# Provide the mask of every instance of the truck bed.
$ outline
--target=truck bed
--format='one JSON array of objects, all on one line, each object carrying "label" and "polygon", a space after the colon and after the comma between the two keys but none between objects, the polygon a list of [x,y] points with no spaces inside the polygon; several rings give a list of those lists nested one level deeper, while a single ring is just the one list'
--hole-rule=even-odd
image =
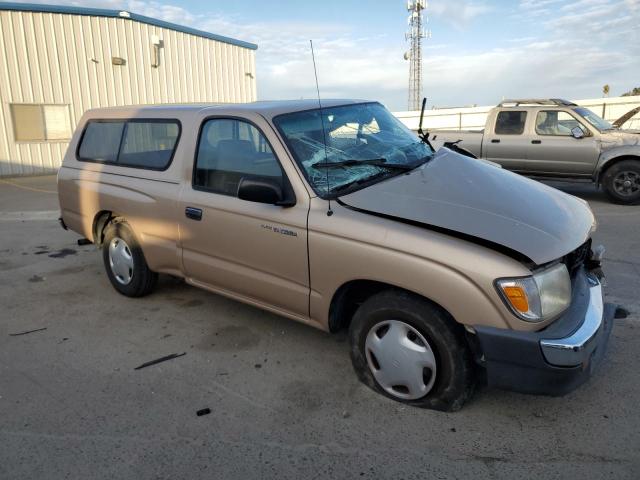
[{"label": "truck bed", "polygon": [[431,132],[429,137],[432,144],[437,151],[446,142],[454,142],[461,140],[459,145],[470,151],[480,159],[482,156],[482,144],[484,134],[484,130],[436,130]]}]

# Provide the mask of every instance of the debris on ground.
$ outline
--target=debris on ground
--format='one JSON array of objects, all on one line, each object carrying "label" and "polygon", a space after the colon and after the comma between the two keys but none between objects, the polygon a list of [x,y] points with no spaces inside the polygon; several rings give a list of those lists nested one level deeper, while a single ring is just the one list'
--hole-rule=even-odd
[{"label": "debris on ground", "polygon": [[628,317],[630,312],[626,309],[624,307],[618,306],[616,309],[614,316],[615,319],[623,319]]},{"label": "debris on ground", "polygon": [[163,362],[177,358],[186,355],[186,352],[182,352],[184,353],[178,354],[174,353],[148,362],[142,364],[137,367],[134,368],[134,370],[138,370],[141,369]]},{"label": "debris on ground", "polygon": [[34,274],[33,276],[28,279],[28,281],[32,283],[41,282],[45,280],[45,278]]},{"label": "debris on ground", "polygon": [[47,327],[42,327],[44,328],[40,328],[26,331],[14,333],[10,333],[9,336],[19,336],[28,334],[45,330],[47,330]]},{"label": "debris on ground", "polygon": [[211,413],[211,409],[209,408],[205,408],[200,410],[199,410],[196,412],[197,416],[201,416],[206,415]]}]

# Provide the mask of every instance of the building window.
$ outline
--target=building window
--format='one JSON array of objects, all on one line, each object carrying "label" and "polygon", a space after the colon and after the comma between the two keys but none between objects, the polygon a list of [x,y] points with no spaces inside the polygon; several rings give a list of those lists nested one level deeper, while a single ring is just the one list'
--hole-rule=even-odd
[{"label": "building window", "polygon": [[165,170],[170,164],[174,154],[180,134],[180,123],[176,120],[161,120],[132,119],[128,120],[92,120],[87,123],[81,139],[78,151],[78,160],[105,163],[129,167],[156,170]]},{"label": "building window", "polygon": [[15,140],[19,142],[64,141],[69,140],[72,134],[69,110],[68,105],[23,104],[11,104],[15,136]]}]

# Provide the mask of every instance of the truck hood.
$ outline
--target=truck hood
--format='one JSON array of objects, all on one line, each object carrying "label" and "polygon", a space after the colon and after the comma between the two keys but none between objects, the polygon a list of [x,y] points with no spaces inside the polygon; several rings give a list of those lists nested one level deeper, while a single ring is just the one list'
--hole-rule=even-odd
[{"label": "truck hood", "polygon": [[620,147],[633,147],[637,146],[640,147],[640,137],[636,130],[612,130],[610,131],[602,132],[600,139],[602,152],[604,151]]},{"label": "truck hood", "polygon": [[416,169],[350,194],[340,197],[340,202],[346,206],[370,213],[407,221],[451,233],[505,247],[527,257],[538,265],[560,258],[578,247],[588,239],[595,226],[595,220],[591,210],[585,201],[514,173],[453,152],[442,147],[430,161]]}]

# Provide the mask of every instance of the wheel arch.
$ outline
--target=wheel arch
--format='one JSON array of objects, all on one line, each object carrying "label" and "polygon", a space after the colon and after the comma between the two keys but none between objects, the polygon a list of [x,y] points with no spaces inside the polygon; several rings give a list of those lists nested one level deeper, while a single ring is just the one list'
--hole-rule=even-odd
[{"label": "wheel arch", "polygon": [[640,162],[640,154],[636,155],[630,154],[621,154],[618,156],[614,156],[604,160],[596,173],[596,184],[600,185],[603,177],[608,169],[617,164],[623,161],[630,160]]},{"label": "wheel arch", "polygon": [[365,301],[372,296],[380,292],[387,290],[392,290],[404,292],[414,295],[423,299],[431,303],[441,309],[455,321],[455,320],[448,310],[438,303],[427,297],[419,293],[389,283],[372,280],[363,279],[351,280],[341,285],[335,292],[330,303],[328,325],[330,333],[335,333],[347,329],[357,308]]},{"label": "wheel arch", "polygon": [[101,210],[95,214],[92,225],[92,236],[93,242],[96,246],[100,247],[104,240],[104,233],[107,225],[113,221],[118,218],[123,218],[118,214],[110,210]]}]

